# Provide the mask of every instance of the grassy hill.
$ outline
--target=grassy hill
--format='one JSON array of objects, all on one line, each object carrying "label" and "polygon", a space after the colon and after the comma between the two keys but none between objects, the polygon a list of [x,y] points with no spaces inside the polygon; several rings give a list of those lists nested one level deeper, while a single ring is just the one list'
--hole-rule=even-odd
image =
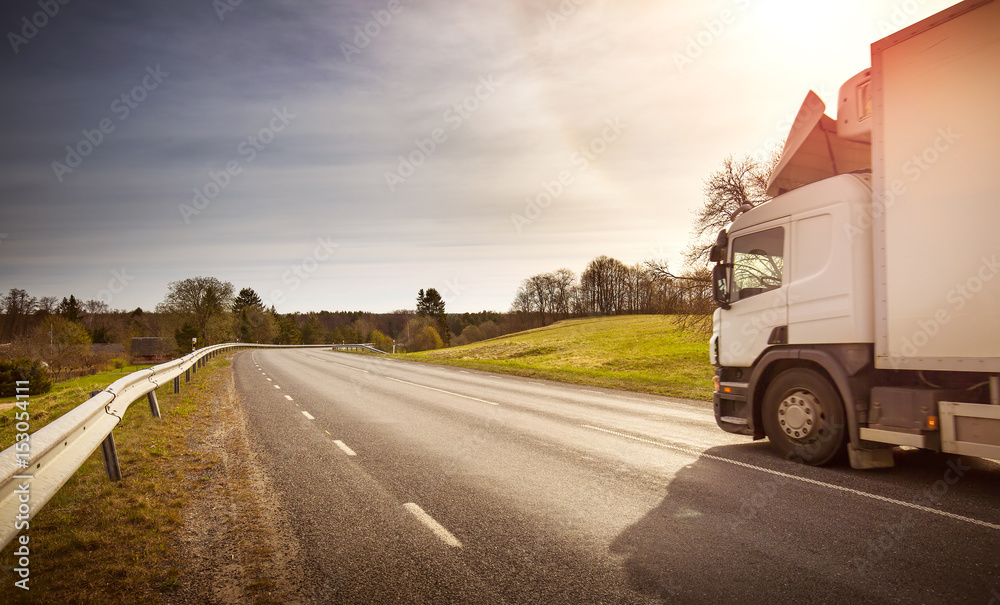
[{"label": "grassy hill", "polygon": [[408,354],[404,358],[434,363],[596,386],[704,400],[711,400],[713,370],[708,360],[708,336],[703,331],[682,327],[675,316],[644,315],[567,320],[545,327],[459,347]]}]

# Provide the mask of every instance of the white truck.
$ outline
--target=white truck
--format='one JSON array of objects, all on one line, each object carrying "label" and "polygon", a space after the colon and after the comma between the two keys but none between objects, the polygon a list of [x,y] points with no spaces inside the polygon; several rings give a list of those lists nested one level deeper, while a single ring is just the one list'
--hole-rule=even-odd
[{"label": "white truck", "polygon": [[846,448],[854,468],[892,467],[894,446],[906,446],[1000,460],[1000,44],[1000,0],[967,0],[871,45],[872,65],[840,88],[836,121],[825,114],[824,103],[811,91],[794,122],[768,186],[772,200],[751,209],[744,207],[711,250],[716,309],[709,354],[716,369],[714,407],[717,424],[726,431],[767,439],[788,458],[815,465],[826,464]]}]

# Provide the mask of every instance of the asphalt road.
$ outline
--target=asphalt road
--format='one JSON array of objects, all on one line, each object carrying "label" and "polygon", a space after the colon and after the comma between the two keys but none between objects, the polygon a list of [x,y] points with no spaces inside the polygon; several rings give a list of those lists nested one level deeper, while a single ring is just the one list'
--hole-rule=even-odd
[{"label": "asphalt road", "polygon": [[724,433],[715,426],[710,404],[576,386],[319,350],[257,350],[242,353],[233,361],[237,390],[247,417],[251,440],[294,535],[304,603],[962,603],[1000,605],[1000,463],[899,450],[896,469],[855,472],[844,463],[819,469],[787,462],[762,443]]}]

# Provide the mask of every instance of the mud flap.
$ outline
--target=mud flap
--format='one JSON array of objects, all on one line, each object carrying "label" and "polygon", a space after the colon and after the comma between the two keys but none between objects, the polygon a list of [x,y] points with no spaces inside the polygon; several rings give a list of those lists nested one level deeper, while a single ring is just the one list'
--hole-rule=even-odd
[{"label": "mud flap", "polygon": [[892,448],[879,448],[875,449],[859,448],[848,442],[848,447],[849,461],[852,468],[857,469],[866,469],[889,468],[894,467],[894,458]]}]

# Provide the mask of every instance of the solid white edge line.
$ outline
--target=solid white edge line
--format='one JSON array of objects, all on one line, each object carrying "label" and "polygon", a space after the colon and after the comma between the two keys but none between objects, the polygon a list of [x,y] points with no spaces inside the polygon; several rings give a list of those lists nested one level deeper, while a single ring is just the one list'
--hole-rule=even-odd
[{"label": "solid white edge line", "polygon": [[301,413],[308,419],[311,420],[315,420],[315,416],[314,418],[309,412],[303,410]]},{"label": "solid white edge line", "polygon": [[335,440],[334,442],[337,447],[343,451],[346,455],[351,456],[357,456],[356,452],[355,452],[343,442],[339,440]]},{"label": "solid white edge line", "polygon": [[693,449],[666,443],[651,440],[599,427],[583,424],[582,427],[618,436],[647,444],[688,454],[697,458],[705,458],[813,485],[847,493],[899,506],[913,509],[996,530],[1000,530],[1000,525],[896,499],[846,487],[828,483],[722,457],[709,454]]},{"label": "solid white edge line", "polygon": [[499,406],[499,403],[489,401],[461,394],[415,383],[390,377],[385,377],[389,380],[421,388],[459,397],[495,406]]},{"label": "solid white edge line", "polygon": [[293,398],[291,396],[287,395],[283,396],[289,401],[293,401]]},{"label": "solid white edge line", "polygon": [[462,548],[462,544],[457,538],[425,512],[421,507],[414,503],[407,503],[402,506],[409,511],[423,524],[427,527],[440,539],[448,546],[456,548]]}]

